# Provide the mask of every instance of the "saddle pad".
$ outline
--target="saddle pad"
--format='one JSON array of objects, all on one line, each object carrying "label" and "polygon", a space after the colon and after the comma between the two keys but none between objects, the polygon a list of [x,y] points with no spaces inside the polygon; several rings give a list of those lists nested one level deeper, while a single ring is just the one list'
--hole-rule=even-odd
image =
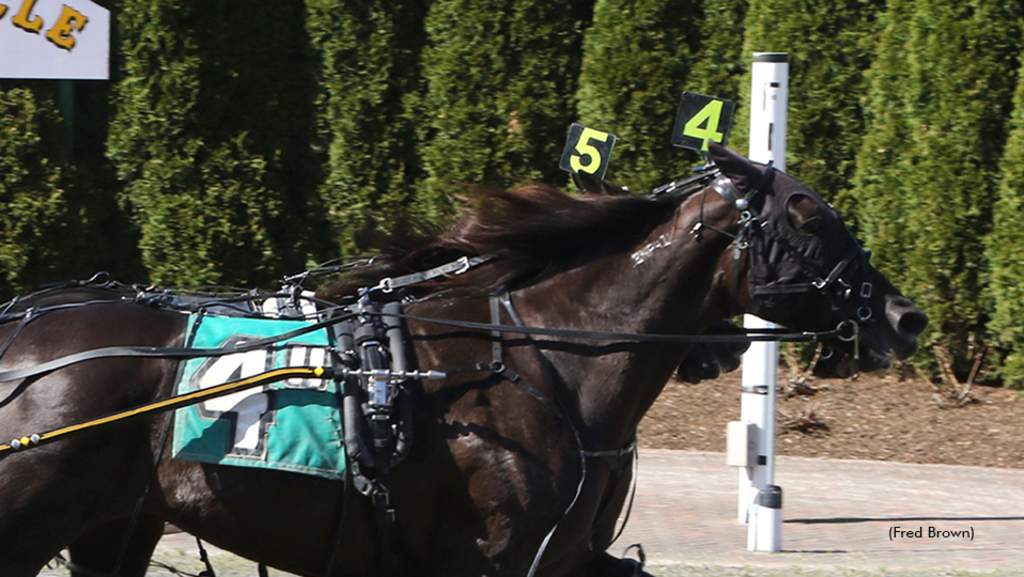
[{"label": "saddle pad", "polygon": [[[333,479],[343,479],[345,465],[344,445],[336,382],[329,380],[296,378],[277,382],[205,401],[176,411],[173,434],[173,457],[182,460],[298,472]],[[330,361],[325,348],[329,343],[327,331],[322,329],[262,349],[219,357],[192,359],[181,364],[176,391],[178,395],[257,375],[270,370],[292,366],[321,366]],[[187,334],[192,336],[192,348],[219,348],[242,341],[279,335],[307,325],[304,321],[296,321],[190,315]]]}]

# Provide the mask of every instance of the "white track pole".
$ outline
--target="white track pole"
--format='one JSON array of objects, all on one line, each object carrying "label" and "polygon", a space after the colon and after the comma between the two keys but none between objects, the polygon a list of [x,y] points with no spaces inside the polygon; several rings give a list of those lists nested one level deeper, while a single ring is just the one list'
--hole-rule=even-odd
[{"label": "white track pole", "polygon": [[[758,466],[741,468],[739,472],[739,522],[748,524],[748,550],[777,552],[781,550],[782,530],[781,490],[774,486],[776,388],[779,362],[779,343],[753,343],[743,357],[741,420],[758,426]],[[789,67],[787,53],[753,53],[750,133],[748,158],[753,161],[764,163],[772,160],[776,169],[785,171]],[[778,326],[748,313],[744,318],[745,328],[773,328]]]}]

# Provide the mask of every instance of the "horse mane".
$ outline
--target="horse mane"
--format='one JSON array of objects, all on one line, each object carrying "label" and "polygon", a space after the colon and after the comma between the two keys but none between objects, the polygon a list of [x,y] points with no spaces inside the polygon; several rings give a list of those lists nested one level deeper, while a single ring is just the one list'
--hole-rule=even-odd
[{"label": "horse mane", "polygon": [[489,292],[500,286],[513,290],[534,284],[553,275],[585,264],[603,256],[631,249],[674,213],[682,199],[669,195],[655,198],[636,196],[570,195],[546,184],[532,184],[510,191],[481,186],[469,188],[454,222],[448,230],[396,254],[375,258],[371,264],[343,275],[340,283],[318,293],[321,298],[332,300],[356,294],[358,288],[375,285],[382,279],[427,270],[465,256],[497,254],[498,258],[479,268],[461,275],[449,275],[411,287],[413,297],[456,289],[471,292]]}]

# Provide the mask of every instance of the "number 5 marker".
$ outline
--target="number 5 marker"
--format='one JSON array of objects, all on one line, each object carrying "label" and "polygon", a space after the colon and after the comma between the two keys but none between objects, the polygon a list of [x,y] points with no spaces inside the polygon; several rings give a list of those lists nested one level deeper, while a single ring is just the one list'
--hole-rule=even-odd
[{"label": "number 5 marker", "polygon": [[615,136],[609,133],[603,132],[575,123],[571,126],[559,165],[561,169],[571,173],[582,173],[593,174],[599,178],[603,178],[608,168],[612,149],[616,140]]}]

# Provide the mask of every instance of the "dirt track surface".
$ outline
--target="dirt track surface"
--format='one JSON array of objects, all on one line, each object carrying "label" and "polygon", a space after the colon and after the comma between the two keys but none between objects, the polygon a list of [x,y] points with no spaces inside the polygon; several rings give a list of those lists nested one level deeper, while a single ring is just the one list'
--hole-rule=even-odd
[{"label": "dirt track surface", "polygon": [[[797,388],[783,369],[779,379],[777,451],[778,455],[892,461],[908,463],[960,465],[1024,469],[1024,397],[1011,390],[980,386],[972,386],[962,405],[955,400],[961,391],[920,380],[901,381],[890,376],[862,375],[855,380],[813,380]],[[640,425],[639,439],[642,447],[699,451],[725,452],[726,422],[740,419],[740,371],[735,371],[716,380],[693,385],[671,380]]]}]

